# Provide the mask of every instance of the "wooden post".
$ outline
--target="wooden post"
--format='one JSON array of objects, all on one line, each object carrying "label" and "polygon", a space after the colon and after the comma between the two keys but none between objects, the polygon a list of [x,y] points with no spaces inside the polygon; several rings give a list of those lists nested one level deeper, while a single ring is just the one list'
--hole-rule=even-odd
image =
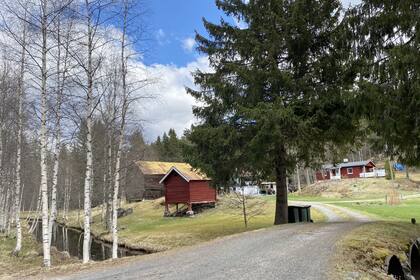
[{"label": "wooden post", "polygon": [[193,216],[194,214],[193,210],[192,209],[192,203],[188,203],[188,210],[186,214],[189,216]]},{"label": "wooden post", "polygon": [[168,202],[167,204],[165,201],[165,208],[164,217],[168,217],[170,213],[169,210]]}]

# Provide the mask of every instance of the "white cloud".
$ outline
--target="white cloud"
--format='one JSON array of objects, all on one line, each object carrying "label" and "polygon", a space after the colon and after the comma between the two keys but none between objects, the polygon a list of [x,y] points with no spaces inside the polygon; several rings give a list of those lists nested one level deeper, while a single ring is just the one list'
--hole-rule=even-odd
[{"label": "white cloud", "polygon": [[175,129],[178,135],[182,135],[184,130],[190,127],[196,120],[192,113],[192,107],[197,104],[196,100],[186,92],[185,86],[195,88],[192,74],[196,69],[200,69],[206,72],[210,70],[207,57],[200,57],[184,67],[178,67],[174,65],[167,65],[157,64],[150,66],[145,66],[148,74],[153,77],[157,77],[157,82],[146,89],[147,93],[152,95],[154,94],[158,97],[152,100],[148,100],[142,104],[138,104],[136,111],[138,117],[145,121],[143,125],[145,137],[147,141],[154,141],[156,137],[166,132],[171,128]]},{"label": "white cloud", "polygon": [[193,39],[195,38],[189,37],[182,40],[182,45],[183,49],[187,51],[188,52],[192,52],[196,44],[195,40]]},{"label": "white cloud", "polygon": [[168,38],[167,38],[166,34],[163,29],[159,29],[156,31],[155,38],[159,45],[163,45],[169,42]]}]

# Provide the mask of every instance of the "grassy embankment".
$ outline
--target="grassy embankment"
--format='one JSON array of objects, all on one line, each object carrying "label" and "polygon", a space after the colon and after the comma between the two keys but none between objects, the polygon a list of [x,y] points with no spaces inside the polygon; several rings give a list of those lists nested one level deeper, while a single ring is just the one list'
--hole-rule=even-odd
[{"label": "grassy embankment", "polygon": [[403,196],[411,195],[420,193],[420,187],[415,183],[402,178],[391,181],[384,178],[365,178],[361,179],[346,179],[335,181],[326,181],[313,184],[308,187],[303,187],[301,194],[291,194],[290,199],[294,200],[311,201],[334,202],[357,200],[362,200],[383,199],[392,192],[396,191]]},{"label": "grassy embankment", "polygon": [[322,201],[339,206],[348,208],[373,217],[377,222],[366,224],[352,231],[339,242],[336,260],[336,279],[389,279],[384,272],[384,263],[386,256],[395,254],[405,261],[410,240],[420,237],[420,225],[411,225],[411,218],[416,218],[420,223],[420,198],[402,199],[399,204],[390,205],[385,202],[385,197],[397,193],[403,196],[411,195],[420,193],[420,187],[414,183],[407,180],[401,176],[397,176],[397,180],[391,181],[383,179],[355,179],[332,182],[324,182],[314,185],[303,191],[301,195],[293,195],[291,199],[306,201]]},{"label": "grassy embankment", "polygon": [[[339,253],[342,261],[337,267],[338,272],[344,276],[350,271],[358,271],[363,279],[388,279],[383,270],[385,258],[390,255],[396,254],[401,260],[405,261],[409,246],[410,241],[420,237],[420,226],[418,223],[420,220],[420,199],[413,199],[411,200],[405,200],[396,205],[389,205],[384,202],[368,202],[348,203],[336,204],[370,215],[380,221],[361,226],[352,232],[341,241],[338,247],[340,248]],[[416,225],[411,224],[411,218],[418,220]]]},{"label": "grassy embankment", "polygon": [[[123,205],[124,208],[133,208],[133,214],[129,215],[118,220],[120,229],[119,234],[119,239],[121,243],[133,248],[141,248],[152,251],[161,251],[183,246],[195,244],[224,236],[251,230],[259,229],[269,227],[273,225],[275,205],[275,199],[274,198],[253,198],[253,200],[258,200],[263,211],[259,216],[252,217],[247,228],[245,229],[240,210],[233,210],[226,207],[222,199],[214,209],[209,209],[190,218],[184,217],[163,217],[164,207],[162,204],[163,199],[152,201],[147,201],[136,203]],[[111,240],[111,235],[104,228],[101,218],[101,208],[93,209],[93,221],[92,230],[95,235],[107,240]],[[73,213],[68,222],[70,226],[80,226],[81,221],[77,222],[77,213]],[[315,222],[324,221],[324,216],[316,210],[312,212],[312,217]]]},{"label": "grassy embankment", "polygon": [[[7,236],[4,234],[0,234],[0,279],[18,277],[22,279],[31,275],[39,273],[43,270],[42,265],[43,261],[42,250],[42,246],[35,239],[32,235],[28,233],[28,228],[24,226],[23,229],[23,233],[22,252],[17,256],[12,256],[11,253],[15,247],[16,241],[13,235]],[[52,256],[52,265],[66,265],[77,262],[77,260],[73,258],[69,258],[61,253],[53,249],[51,252]]]}]

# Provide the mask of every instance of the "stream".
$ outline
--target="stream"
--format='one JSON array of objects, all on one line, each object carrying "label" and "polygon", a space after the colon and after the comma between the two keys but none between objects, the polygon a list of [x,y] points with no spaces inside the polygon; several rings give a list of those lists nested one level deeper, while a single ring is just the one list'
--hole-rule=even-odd
[{"label": "stream", "polygon": [[[70,256],[82,259],[83,255],[83,231],[78,229],[70,228],[58,223],[54,224],[51,245],[61,252],[68,252]],[[91,245],[90,250],[91,260],[98,261],[109,259],[112,257],[112,243],[106,242],[93,237],[91,240]],[[140,255],[148,254],[141,250],[135,250],[127,248],[123,246],[119,246],[118,251],[118,257],[122,257]],[[37,241],[42,243],[42,229],[41,222],[39,222],[34,232]]]}]

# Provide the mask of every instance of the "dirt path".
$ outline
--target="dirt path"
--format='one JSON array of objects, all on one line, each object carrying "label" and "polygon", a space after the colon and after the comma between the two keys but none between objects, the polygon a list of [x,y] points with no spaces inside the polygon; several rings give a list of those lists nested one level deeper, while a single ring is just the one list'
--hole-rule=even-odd
[{"label": "dirt path", "polygon": [[314,208],[318,210],[326,216],[327,222],[344,222],[348,221],[363,222],[368,222],[373,221],[373,218],[347,208],[325,203],[315,202],[311,202],[291,201],[290,204],[295,205],[310,205]]},{"label": "dirt path", "polygon": [[[51,279],[61,279],[65,280],[82,279],[90,280],[103,279],[168,279],[172,280],[201,279],[327,279],[331,258],[334,252],[336,243],[342,236],[368,219],[361,214],[339,207],[317,203],[308,203],[303,204],[311,204],[326,215],[329,222],[325,223],[284,225],[230,236],[196,246],[140,257],[128,263],[97,267],[92,270],[65,276],[54,277]],[[337,214],[338,210],[345,215]]]}]

